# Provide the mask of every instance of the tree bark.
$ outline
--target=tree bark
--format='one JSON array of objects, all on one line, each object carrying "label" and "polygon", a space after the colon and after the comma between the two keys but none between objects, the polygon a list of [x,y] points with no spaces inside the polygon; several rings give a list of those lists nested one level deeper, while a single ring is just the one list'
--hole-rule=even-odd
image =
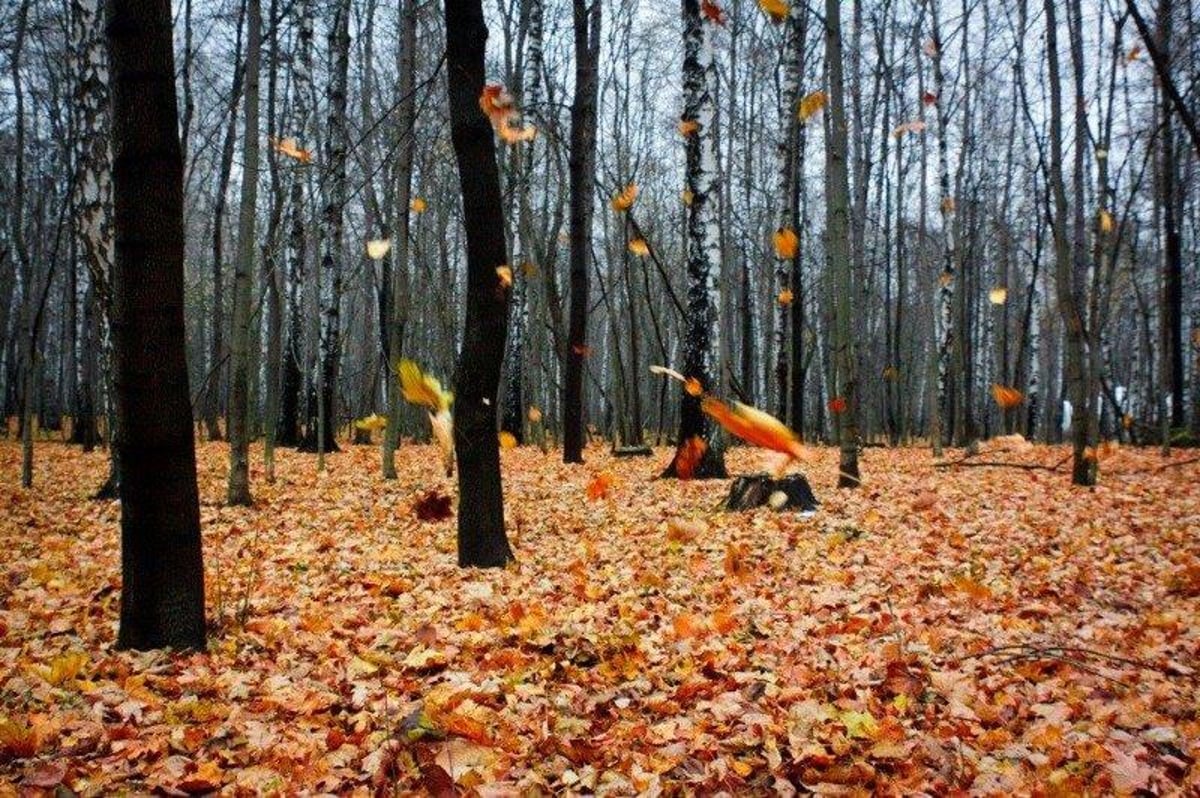
[{"label": "tree bark", "polygon": [[121,432],[122,588],[118,648],[146,649],[164,647],[203,649],[205,644],[204,591],[199,510],[183,319],[183,269],[184,253],[182,159],[176,103],[170,3],[166,0],[108,0],[108,45],[111,70],[115,246],[112,318],[118,417]]},{"label": "tree bark", "polygon": [[451,134],[458,169],[467,247],[467,297],[463,341],[455,372],[455,444],[459,489],[457,532],[459,566],[502,567],[514,557],[505,534],[498,440],[496,433],[496,403],[505,344],[510,291],[498,286],[496,267],[506,263],[503,211],[493,132],[478,103],[484,88],[484,59],[487,35],[481,0],[445,0],[447,73]]},{"label": "tree bark", "polygon": [[253,272],[255,246],[259,152],[259,133],[258,129],[261,28],[261,0],[247,0],[247,46],[244,113],[243,162],[237,249],[232,301],[231,372],[230,398],[227,422],[230,447],[230,464],[227,488],[227,502],[231,505],[250,505],[252,501],[249,480],[249,428],[250,336],[251,294],[250,285]]}]

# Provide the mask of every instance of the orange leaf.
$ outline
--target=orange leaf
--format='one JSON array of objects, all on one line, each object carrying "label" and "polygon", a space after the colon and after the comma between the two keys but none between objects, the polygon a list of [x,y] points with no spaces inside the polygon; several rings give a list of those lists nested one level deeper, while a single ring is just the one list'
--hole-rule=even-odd
[{"label": "orange leaf", "polygon": [[515,435],[508,431],[500,431],[498,434],[498,438],[499,444],[502,449],[508,449],[515,448],[518,444]]},{"label": "orange leaf", "polygon": [[707,449],[707,442],[701,436],[691,436],[680,445],[675,458],[676,476],[682,480],[688,480],[692,478],[696,467],[702,459]]},{"label": "orange leaf", "polygon": [[786,18],[790,10],[788,3],[783,0],[759,0],[759,6],[771,19],[774,23],[779,24]]},{"label": "orange leaf", "polygon": [[675,617],[672,623],[674,633],[676,637],[681,638],[697,637],[703,635],[706,631],[706,625],[704,620],[693,614],[683,613]]},{"label": "orange leaf", "polygon": [[728,405],[712,397],[707,396],[702,399],[701,406],[702,410],[734,435],[754,445],[784,453],[793,458],[802,458],[806,455],[803,446],[792,431],[776,418],[764,412],[738,402]]},{"label": "orange leaf", "polygon": [[712,0],[701,0],[701,13],[708,19],[715,24],[722,26],[727,25],[727,18],[725,12],[717,3]]},{"label": "orange leaf", "polygon": [[694,377],[689,377],[686,381],[684,386],[686,393],[694,397],[700,397],[703,393],[703,388],[699,380]]},{"label": "orange leaf", "polygon": [[998,384],[993,384],[991,388],[992,395],[998,406],[1003,410],[1009,410],[1018,406],[1023,400],[1023,394],[1018,390],[1014,388]]},{"label": "orange leaf", "polygon": [[586,489],[586,494],[588,499],[594,501],[607,496],[614,481],[613,475],[609,472],[605,471],[597,475],[588,485]]},{"label": "orange leaf", "polygon": [[640,257],[647,257],[650,253],[648,243],[642,238],[633,238],[628,241],[628,250],[633,254]]},{"label": "orange leaf", "polygon": [[780,259],[789,259],[794,258],[798,251],[799,241],[797,234],[791,228],[783,227],[776,230],[773,235],[773,243],[776,255]]},{"label": "orange leaf", "polygon": [[784,306],[792,304],[794,300],[794,294],[790,288],[785,288],[780,291],[777,297],[777,300],[779,304]]},{"label": "orange leaf", "polygon": [[495,268],[495,270],[499,281],[500,287],[506,289],[512,286],[513,280],[512,269],[506,265],[502,265]]},{"label": "orange leaf", "polygon": [[699,127],[699,123],[695,120],[689,119],[681,119],[678,124],[678,129],[680,134],[685,137],[689,137],[698,131]]},{"label": "orange leaf", "polygon": [[639,193],[639,187],[634,183],[630,183],[622,190],[613,196],[610,203],[614,211],[621,212],[628,211],[634,203]]},{"label": "orange leaf", "polygon": [[828,101],[828,96],[823,90],[818,90],[808,94],[800,101],[798,114],[801,122],[808,122],[825,107]]}]

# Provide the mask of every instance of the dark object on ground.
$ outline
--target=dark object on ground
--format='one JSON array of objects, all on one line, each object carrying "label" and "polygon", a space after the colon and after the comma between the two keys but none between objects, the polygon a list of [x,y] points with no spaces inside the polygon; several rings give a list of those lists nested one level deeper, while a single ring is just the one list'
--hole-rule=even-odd
[{"label": "dark object on ground", "polygon": [[640,446],[623,446],[613,448],[612,452],[613,456],[618,458],[652,456],[652,449],[645,444]]},{"label": "dark object on ground", "polygon": [[[730,486],[729,495],[725,503],[725,510],[746,510],[770,504],[774,510],[815,511],[819,503],[805,477],[799,474],[791,474],[779,479],[774,479],[767,473],[737,476]],[[785,496],[786,500],[776,498],[775,502],[771,502],[771,496],[778,492]]]},{"label": "dark object on ground", "polygon": [[413,508],[418,520],[435,522],[450,518],[453,514],[451,498],[433,489],[420,495],[414,503]]}]

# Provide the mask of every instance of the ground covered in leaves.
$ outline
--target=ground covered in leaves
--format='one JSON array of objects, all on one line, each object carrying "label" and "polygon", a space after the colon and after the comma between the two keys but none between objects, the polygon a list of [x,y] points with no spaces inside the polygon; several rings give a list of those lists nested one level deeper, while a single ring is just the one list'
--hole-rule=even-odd
[{"label": "ground covered in leaves", "polygon": [[[935,468],[928,450],[865,450],[861,491],[835,490],[835,451],[820,451],[805,468],[823,505],[814,517],[764,510],[728,515],[716,509],[729,483],[654,480],[670,452],[659,448],[652,459],[614,460],[597,447],[584,467],[566,467],[533,447],[503,451],[507,515],[518,564],[497,573],[456,569],[454,520],[419,521],[413,506],[424,491],[454,492],[430,447],[408,446],[399,451],[399,481],[380,480],[376,447],[353,447],[329,458],[329,473],[317,476],[313,457],[281,451],[276,484],[254,471],[254,509],[223,507],[226,447],[204,443],[199,453],[211,640],[209,652],[181,656],[114,652],[119,586],[118,504],[87,500],[105,472],[105,459],[49,442],[38,447],[35,491],[19,489],[19,447],[4,441],[0,453],[0,794],[65,785],[81,795],[145,789],[165,793],[420,792],[652,794],[661,790],[753,794],[910,792],[1195,794],[1200,787],[1200,466],[1184,451],[1168,462],[1150,450],[1105,452],[1099,488],[1071,489],[1065,469]],[[1055,465],[1066,450],[1017,446],[981,454],[979,460]],[[774,467],[770,455],[740,447],[727,460],[742,473]]]}]

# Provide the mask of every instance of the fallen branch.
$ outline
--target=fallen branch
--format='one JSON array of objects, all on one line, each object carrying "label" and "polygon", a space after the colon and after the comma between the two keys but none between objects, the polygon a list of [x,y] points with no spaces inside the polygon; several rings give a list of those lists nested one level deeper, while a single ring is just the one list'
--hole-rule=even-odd
[{"label": "fallen branch", "polygon": [[933,464],[935,468],[967,467],[1001,467],[1025,470],[1042,470],[1054,472],[1071,459],[1071,454],[1052,465],[1008,462],[1002,461],[972,461],[968,456],[956,461]]}]

